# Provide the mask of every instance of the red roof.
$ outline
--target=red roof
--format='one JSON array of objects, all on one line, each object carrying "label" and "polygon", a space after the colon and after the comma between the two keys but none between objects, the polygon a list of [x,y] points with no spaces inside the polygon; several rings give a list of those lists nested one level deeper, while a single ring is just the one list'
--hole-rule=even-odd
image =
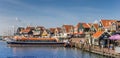
[{"label": "red roof", "polygon": [[26,33],[30,32],[30,29],[24,29],[26,30],[21,30],[22,33]]},{"label": "red roof", "polygon": [[35,29],[35,27],[31,27],[29,26],[24,29],[20,31],[23,33],[27,33],[31,31],[33,29]]},{"label": "red roof", "polygon": [[100,37],[104,32],[105,31],[98,31],[91,36],[95,39],[96,39]]},{"label": "red roof", "polygon": [[90,27],[87,23],[83,23],[83,27],[86,28],[90,28]]},{"label": "red roof", "polygon": [[59,27],[55,28],[60,32],[62,29]]},{"label": "red roof", "polygon": [[73,25],[63,25],[64,29],[65,27],[66,32],[70,32],[71,28],[75,28],[74,27]]},{"label": "red roof", "polygon": [[90,25],[90,23],[78,23],[76,26],[76,28],[80,27],[80,24],[83,24],[81,25],[85,28],[90,28],[91,23]]},{"label": "red roof", "polygon": [[116,20],[103,20],[102,18],[101,22],[104,28],[109,28],[107,27],[111,26],[111,24],[116,22]]},{"label": "red roof", "polygon": [[97,24],[93,24],[93,25],[96,30],[97,31],[99,27],[100,26],[96,23]]},{"label": "red roof", "polygon": [[26,29],[35,29],[35,27],[31,27],[30,26],[26,27]]},{"label": "red roof", "polygon": [[51,32],[55,32],[55,28],[50,28],[50,30]]},{"label": "red roof", "polygon": [[92,25],[92,23],[88,23],[89,27],[93,26]]}]

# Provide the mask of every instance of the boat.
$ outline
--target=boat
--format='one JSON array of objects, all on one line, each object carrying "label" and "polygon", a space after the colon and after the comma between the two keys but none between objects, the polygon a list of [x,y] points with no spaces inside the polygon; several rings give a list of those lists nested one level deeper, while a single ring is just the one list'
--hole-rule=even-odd
[{"label": "boat", "polygon": [[65,42],[58,42],[60,41],[56,38],[39,38],[31,37],[27,37],[15,36],[14,38],[7,40],[7,44],[11,46],[64,46],[65,44]]}]

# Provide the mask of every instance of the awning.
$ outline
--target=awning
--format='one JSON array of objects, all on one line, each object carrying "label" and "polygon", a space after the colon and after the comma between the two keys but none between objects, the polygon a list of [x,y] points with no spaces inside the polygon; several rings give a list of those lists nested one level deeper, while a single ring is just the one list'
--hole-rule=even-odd
[{"label": "awning", "polygon": [[96,39],[100,37],[104,32],[105,31],[98,31],[91,36],[95,39]]}]

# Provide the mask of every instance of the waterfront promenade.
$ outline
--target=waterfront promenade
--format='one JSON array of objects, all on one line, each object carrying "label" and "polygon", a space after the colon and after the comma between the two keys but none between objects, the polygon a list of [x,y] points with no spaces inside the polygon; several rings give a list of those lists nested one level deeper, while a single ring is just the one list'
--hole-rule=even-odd
[{"label": "waterfront promenade", "polygon": [[116,51],[108,48],[101,48],[98,46],[93,46],[92,44],[92,46],[85,44],[80,44],[80,40],[83,40],[83,38],[72,38],[71,41],[71,47],[73,47],[73,46],[82,50],[83,51],[87,51],[88,52],[97,54],[109,57],[113,57],[118,58],[120,57],[120,53],[114,52]]}]

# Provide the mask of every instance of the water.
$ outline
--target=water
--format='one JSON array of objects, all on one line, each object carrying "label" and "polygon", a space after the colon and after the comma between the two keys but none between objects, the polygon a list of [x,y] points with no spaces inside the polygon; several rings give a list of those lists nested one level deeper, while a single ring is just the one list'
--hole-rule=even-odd
[{"label": "water", "polygon": [[76,48],[72,48],[58,47],[8,47],[6,43],[7,42],[0,41],[0,58],[104,58],[106,57],[102,56],[99,55],[86,52],[82,52],[81,50]]}]

